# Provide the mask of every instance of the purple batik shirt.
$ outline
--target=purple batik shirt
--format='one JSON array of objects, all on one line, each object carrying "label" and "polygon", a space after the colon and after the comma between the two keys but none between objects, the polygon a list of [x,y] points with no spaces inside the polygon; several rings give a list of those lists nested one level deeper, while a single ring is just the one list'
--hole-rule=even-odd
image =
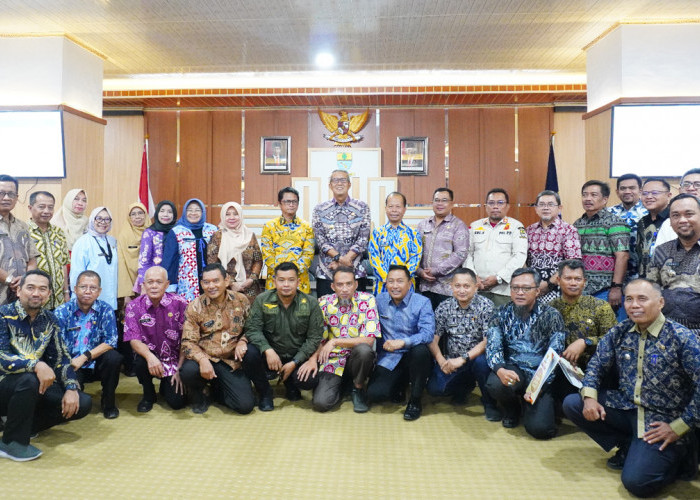
[{"label": "purple batik shirt", "polygon": [[141,294],[141,285],[143,284],[145,273],[150,267],[162,265],[163,250],[164,242],[164,233],[150,228],[147,228],[142,235],[138,260],[138,266],[137,277],[134,284],[133,291],[138,294]]},{"label": "purple batik shirt", "polygon": [[434,216],[422,220],[418,225],[417,229],[422,237],[423,250],[420,268],[433,270],[433,275],[438,279],[432,283],[422,279],[420,286],[421,293],[427,291],[448,296],[452,295],[450,284],[453,275],[456,269],[461,267],[467,256],[469,245],[469,230],[462,220],[450,213],[436,226]]},{"label": "purple batik shirt", "polygon": [[134,299],[126,306],[124,322],[124,341],[138,340],[142,342],[153,352],[163,365],[164,378],[177,373],[182,333],[182,328],[185,318],[186,300],[178,295],[166,292],[162,298],[158,306],[154,306],[147,295],[142,295]]}]

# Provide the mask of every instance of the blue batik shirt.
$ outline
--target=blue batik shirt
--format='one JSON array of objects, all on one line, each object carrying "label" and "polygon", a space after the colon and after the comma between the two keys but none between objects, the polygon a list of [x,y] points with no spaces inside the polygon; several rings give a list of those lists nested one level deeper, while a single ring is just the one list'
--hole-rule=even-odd
[{"label": "blue batik shirt", "polygon": [[[96,300],[88,312],[84,314],[78,305],[75,296],[69,302],[60,306],[54,311],[61,327],[63,339],[71,358],[75,358],[87,350],[91,350],[103,343],[107,344],[116,350],[118,337],[114,312],[109,304],[101,300]],[[82,368],[94,368],[94,361],[83,365]]]}]

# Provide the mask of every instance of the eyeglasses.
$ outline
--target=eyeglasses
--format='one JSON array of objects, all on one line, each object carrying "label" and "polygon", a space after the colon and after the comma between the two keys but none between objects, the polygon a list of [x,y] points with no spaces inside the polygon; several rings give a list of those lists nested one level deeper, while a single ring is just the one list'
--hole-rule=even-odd
[{"label": "eyeglasses", "polygon": [[549,203],[538,203],[536,206],[539,208],[554,208],[559,206],[558,204],[551,202]]},{"label": "eyeglasses", "polygon": [[441,198],[443,199],[435,199],[434,198],[433,203],[438,204],[446,204],[451,202],[452,200],[445,198]]},{"label": "eyeglasses", "polygon": [[100,288],[100,287],[95,286],[83,285],[77,285],[79,286],[75,287],[84,292],[84,291],[95,292],[101,289]]},{"label": "eyeglasses", "polygon": [[643,197],[654,197],[654,198],[664,193],[670,192],[666,190],[662,191],[652,190],[654,191],[642,191],[641,193]]},{"label": "eyeglasses", "polygon": [[504,206],[507,202],[504,200],[497,200],[499,201],[494,200],[490,200],[486,202],[486,205],[491,206]]},{"label": "eyeglasses", "polygon": [[286,205],[298,205],[300,201],[296,200],[283,200],[279,203]]},{"label": "eyeglasses", "polygon": [[700,181],[691,182],[689,181],[685,181],[680,184],[680,187],[687,189],[693,187],[696,189],[700,189]]},{"label": "eyeglasses", "polygon": [[331,184],[345,184],[350,182],[349,179],[343,178],[331,178],[330,181]]},{"label": "eyeglasses", "polygon": [[95,217],[95,222],[101,224],[108,224],[112,222],[112,218]]},{"label": "eyeglasses", "polygon": [[6,197],[10,199],[14,199],[18,197],[18,193],[14,192],[10,192],[0,191],[0,199],[2,199]]},{"label": "eyeglasses", "polygon": [[527,293],[531,291],[536,289],[538,287],[532,286],[512,286],[510,289],[516,293]]}]

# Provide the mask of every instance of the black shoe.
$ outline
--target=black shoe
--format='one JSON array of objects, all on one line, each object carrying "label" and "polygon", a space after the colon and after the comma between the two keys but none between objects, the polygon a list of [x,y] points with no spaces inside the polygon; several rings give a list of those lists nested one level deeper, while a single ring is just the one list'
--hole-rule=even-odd
[{"label": "black shoe", "polygon": [[420,403],[409,402],[404,413],[404,420],[408,421],[412,421],[416,420],[420,417],[422,412],[422,408]]},{"label": "black shoe", "polygon": [[508,416],[510,417],[503,417],[502,420],[502,426],[505,428],[513,428],[517,427],[519,423],[519,419],[516,415],[516,417],[512,417]]},{"label": "black shoe", "polygon": [[115,407],[110,407],[112,408],[105,408],[103,411],[104,418],[109,419],[114,419],[118,418],[119,414],[119,410]]},{"label": "black shoe", "polygon": [[364,389],[353,388],[351,395],[352,400],[354,412],[359,413],[366,413],[369,409],[366,392]]},{"label": "black shoe", "polygon": [[609,458],[606,463],[607,467],[613,470],[622,470],[624,466],[626,460],[627,450],[622,448],[619,448],[615,455]]},{"label": "black shoe", "polygon": [[258,406],[259,410],[266,412],[274,410],[274,403],[272,395],[272,391],[270,389],[269,393],[261,397],[259,401]]},{"label": "black shoe", "polygon": [[153,401],[143,398],[138,404],[137,407],[137,412],[142,413],[146,413],[151,411],[153,407],[154,403]]},{"label": "black shoe", "polygon": [[292,385],[291,385],[286,388],[286,392],[285,394],[287,400],[294,402],[292,401],[297,401],[302,399],[301,391],[296,387]]},{"label": "black shoe", "polygon": [[498,422],[502,420],[502,413],[496,406],[488,404],[490,405],[484,405],[485,415],[486,420],[492,422]]},{"label": "black shoe", "polygon": [[403,404],[405,401],[405,391],[402,389],[394,393],[391,397],[391,402],[394,403],[399,404]]},{"label": "black shoe", "polygon": [[205,400],[201,401],[202,402],[194,403],[192,406],[192,412],[196,414],[203,414],[207,412],[209,407],[209,403]]}]

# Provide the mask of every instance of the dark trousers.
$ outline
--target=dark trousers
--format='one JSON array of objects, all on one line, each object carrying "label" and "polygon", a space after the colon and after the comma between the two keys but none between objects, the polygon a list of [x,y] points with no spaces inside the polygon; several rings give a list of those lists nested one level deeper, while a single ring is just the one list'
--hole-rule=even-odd
[{"label": "dark trousers", "polygon": [[404,388],[407,382],[411,384],[410,401],[416,403],[420,403],[421,396],[432,367],[432,356],[426,344],[420,344],[411,348],[408,352],[404,353],[398,364],[392,371],[380,365],[375,369],[370,378],[367,392],[368,398],[371,402],[381,402],[389,399]]},{"label": "dark trousers", "polygon": [[[139,355],[135,358],[134,368],[137,378],[143,389],[143,398],[152,403],[156,401],[156,394],[152,376],[149,371],[146,359]],[[159,393],[164,397],[167,404],[173,409],[177,410],[186,406],[186,398],[184,394],[177,393],[173,384],[172,376],[168,376],[160,379]]]},{"label": "dark trousers", "polygon": [[342,376],[339,376],[333,373],[321,372],[317,373],[311,380],[315,387],[312,401],[313,407],[316,411],[324,412],[330,410],[339,403],[341,396],[343,385],[351,381],[354,386],[363,386],[373,369],[376,355],[370,346],[366,344],[359,344],[352,349],[348,357]]},{"label": "dark trousers", "polygon": [[204,396],[203,391],[208,382],[211,382],[214,399],[240,414],[249,414],[253,409],[255,401],[250,380],[245,374],[243,369],[234,370],[228,365],[222,361],[211,363],[213,367],[216,377],[209,381],[201,377],[199,364],[192,360],[186,360],[181,367],[180,374],[182,380],[192,395],[192,402],[196,404],[202,402]]},{"label": "dark trousers", "polygon": [[420,292],[420,294],[424,296],[430,300],[431,304],[433,310],[436,310],[439,305],[444,301],[450,298],[450,296],[428,291]]},{"label": "dark trousers", "polygon": [[428,393],[432,396],[453,396],[457,399],[464,399],[476,384],[478,384],[482,395],[482,403],[486,406],[495,406],[496,402],[489,394],[486,387],[486,384],[491,371],[486,361],[485,353],[470,361],[451,374],[445,374],[436,363],[433,363],[433,369],[426,388]]},{"label": "dark trousers", "polygon": [[487,390],[503,409],[505,418],[519,419],[521,411],[524,407],[523,416],[523,423],[527,432],[536,439],[552,439],[557,433],[554,401],[548,386],[543,387],[535,403],[531,404],[524,401],[523,396],[531,377],[514,365],[506,365],[506,369],[516,372],[520,381],[511,386],[504,385],[494,372],[490,374],[486,384]]},{"label": "dark trousers", "polygon": [[114,349],[110,349],[96,359],[94,369],[80,369],[76,371],[77,378],[83,391],[85,383],[100,380],[102,388],[101,405],[103,409],[107,409],[116,407],[115,394],[116,388],[118,384],[121,365],[124,357]]},{"label": "dark trousers", "polygon": [[[333,289],[331,288],[332,280],[327,279],[317,278],[316,281],[316,296],[319,298],[325,295],[334,293]],[[368,278],[358,278],[358,286],[357,291],[366,291],[368,286]]]},{"label": "dark trousers", "polygon": [[571,394],[565,398],[563,408],[565,415],[607,452],[616,446],[623,448],[628,447],[627,457],[622,471],[621,480],[626,489],[636,496],[643,497],[653,496],[662,488],[675,480],[685,461],[690,461],[697,472],[697,462],[695,458],[695,436],[691,435],[666,447],[663,451],[659,450],[661,443],[649,444],[642,439],[636,438],[637,428],[637,410],[619,410],[604,405],[606,416],[605,420],[587,421],[583,415],[583,400],[579,394]]},{"label": "dark trousers", "polygon": [[52,384],[43,395],[39,395],[39,381],[35,373],[8,374],[0,382],[0,415],[7,415],[3,437],[3,442],[8,444],[14,440],[22,445],[28,445],[31,433],[41,431],[68,420],[76,420],[84,417],[90,412],[92,405],[92,398],[79,390],[79,411],[69,419],[65,419],[62,415],[62,400],[64,393],[63,389],[56,383]]},{"label": "dark trousers", "polygon": [[[272,396],[272,391],[267,374],[269,370],[266,360],[257,347],[249,343],[247,352],[243,360],[243,364],[244,368],[254,384],[259,395],[261,396]],[[298,376],[299,365],[297,365],[284,383],[287,389],[313,390],[317,383],[310,378],[305,381],[301,381]],[[289,362],[293,359],[280,356],[282,364]],[[276,377],[275,372],[269,372],[272,378]]]}]

